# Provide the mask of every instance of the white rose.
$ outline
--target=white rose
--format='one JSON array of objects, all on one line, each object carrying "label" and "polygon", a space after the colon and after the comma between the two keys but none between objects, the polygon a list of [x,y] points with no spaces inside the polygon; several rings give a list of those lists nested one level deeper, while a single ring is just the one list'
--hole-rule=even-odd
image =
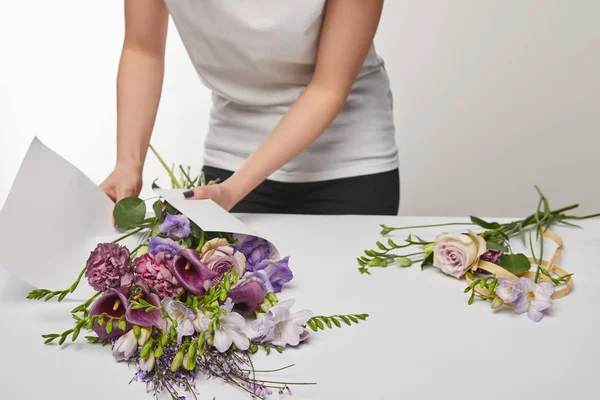
[{"label": "white rose", "polygon": [[441,270],[445,273],[459,279],[468,271],[475,266],[481,256],[487,250],[485,240],[478,235],[472,234],[472,236],[464,234],[444,233],[434,239],[434,254],[433,265]]}]

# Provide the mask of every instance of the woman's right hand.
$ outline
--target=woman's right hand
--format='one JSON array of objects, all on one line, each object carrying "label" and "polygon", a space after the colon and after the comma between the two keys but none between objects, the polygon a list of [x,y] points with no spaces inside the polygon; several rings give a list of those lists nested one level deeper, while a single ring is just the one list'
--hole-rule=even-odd
[{"label": "woman's right hand", "polygon": [[140,168],[132,165],[117,165],[110,175],[100,184],[101,189],[115,202],[117,202],[126,197],[138,196],[142,188],[142,172]]}]

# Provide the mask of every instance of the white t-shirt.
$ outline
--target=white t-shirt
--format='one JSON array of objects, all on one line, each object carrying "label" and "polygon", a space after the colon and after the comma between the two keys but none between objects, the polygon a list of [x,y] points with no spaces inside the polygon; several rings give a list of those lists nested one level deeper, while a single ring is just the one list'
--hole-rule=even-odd
[{"label": "white t-shirt", "polygon": [[[204,165],[233,171],[239,168],[279,121],[308,84],[314,72],[319,37],[327,0],[164,0],[192,62],[204,84],[213,91],[213,102],[205,145]],[[320,181],[390,171],[398,167],[390,86],[383,62],[372,45],[367,59],[342,110],[331,125],[310,147],[269,177],[273,180],[287,182]]]}]

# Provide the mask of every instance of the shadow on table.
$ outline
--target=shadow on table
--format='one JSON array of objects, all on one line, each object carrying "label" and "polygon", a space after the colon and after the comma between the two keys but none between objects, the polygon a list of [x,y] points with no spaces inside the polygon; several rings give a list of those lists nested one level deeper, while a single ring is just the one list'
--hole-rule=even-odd
[{"label": "shadow on table", "polygon": [[16,277],[0,266],[0,302],[5,303],[23,303],[27,301],[27,296],[35,287]]}]

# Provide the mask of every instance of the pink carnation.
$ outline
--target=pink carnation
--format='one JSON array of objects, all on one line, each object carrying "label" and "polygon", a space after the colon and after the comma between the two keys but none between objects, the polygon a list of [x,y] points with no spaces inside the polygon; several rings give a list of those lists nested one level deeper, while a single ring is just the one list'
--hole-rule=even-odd
[{"label": "pink carnation", "polygon": [[131,285],[133,278],[130,262],[130,253],[126,247],[113,243],[100,243],[90,255],[86,263],[86,270],[85,275],[94,290],[103,292],[110,288],[127,287]]},{"label": "pink carnation", "polygon": [[159,252],[155,257],[148,253],[139,257],[134,260],[137,285],[144,284],[148,286],[162,298],[169,297],[175,297],[183,289],[175,277],[172,272],[172,260],[171,256],[163,252]]}]

